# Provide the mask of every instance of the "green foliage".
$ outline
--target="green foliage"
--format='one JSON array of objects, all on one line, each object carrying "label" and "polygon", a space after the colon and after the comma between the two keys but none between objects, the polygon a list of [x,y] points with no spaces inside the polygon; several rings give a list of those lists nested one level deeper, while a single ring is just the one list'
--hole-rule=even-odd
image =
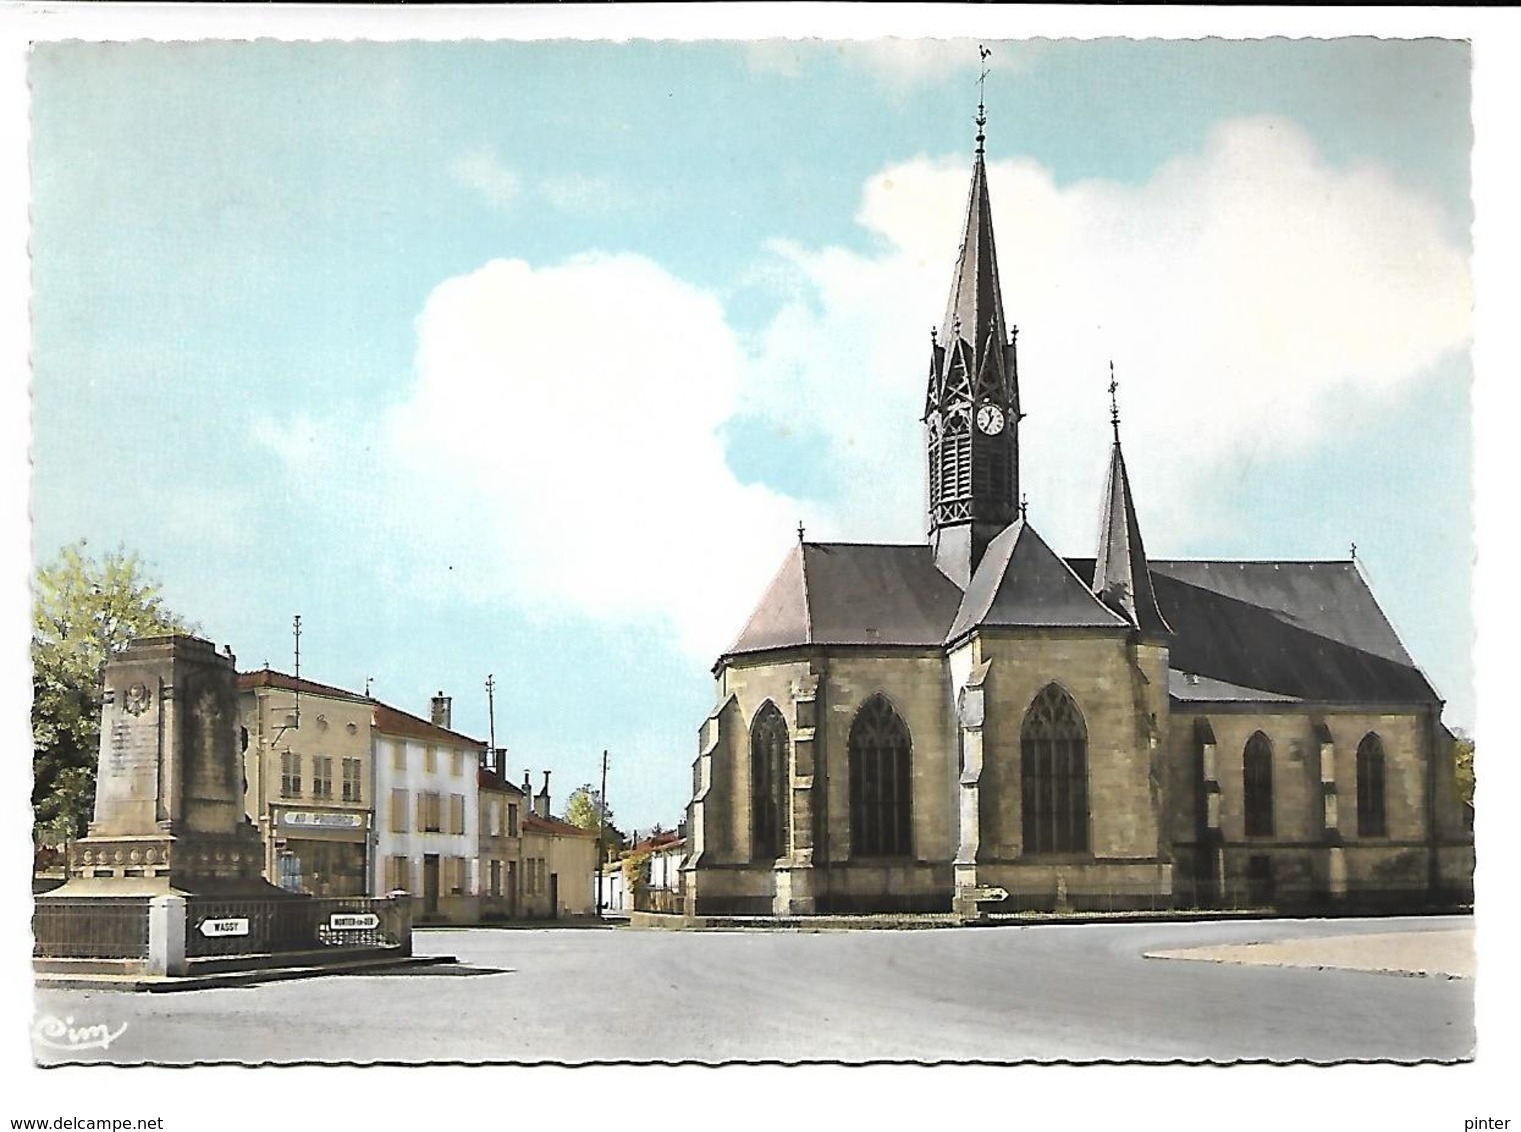
[{"label": "green foliage", "polygon": [[604,850],[610,853],[625,847],[626,843],[625,835],[615,827],[613,809],[607,806],[605,816],[601,814],[602,799],[599,791],[589,783],[577,787],[567,798],[564,811],[564,820],[580,828],[595,831],[599,828],[599,817],[604,817],[602,824]]},{"label": "green foliage", "polygon": [[34,752],[34,833],[47,842],[82,835],[93,811],[103,672],[107,659],[123,650],[133,638],[173,632],[193,632],[181,616],[164,607],[158,582],[146,576],[138,556],[120,547],[97,560],[87,554],[85,540],[63,548],[53,561],[38,569],[34,582],[32,655],[34,674],[32,721]]},{"label": "green foliage", "polygon": [[1474,757],[1475,753],[1475,744],[1473,738],[1466,732],[1461,729],[1453,729],[1454,741],[1452,752],[1454,762],[1455,784],[1460,798],[1469,805],[1473,804],[1475,784]]},{"label": "green foliage", "polygon": [[650,863],[651,853],[646,851],[628,853],[620,860],[626,889],[631,898],[646,889],[649,885],[651,872]]}]

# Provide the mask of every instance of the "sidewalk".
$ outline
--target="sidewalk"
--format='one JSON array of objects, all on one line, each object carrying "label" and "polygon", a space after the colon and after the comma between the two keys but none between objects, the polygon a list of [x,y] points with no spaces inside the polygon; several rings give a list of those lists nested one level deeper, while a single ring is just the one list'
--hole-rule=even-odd
[{"label": "sidewalk", "polygon": [[1242,965],[1351,970],[1396,975],[1474,978],[1476,966],[1472,927],[1456,929],[1399,933],[1374,933],[1202,947],[1145,952],[1146,959],[1178,959]]}]

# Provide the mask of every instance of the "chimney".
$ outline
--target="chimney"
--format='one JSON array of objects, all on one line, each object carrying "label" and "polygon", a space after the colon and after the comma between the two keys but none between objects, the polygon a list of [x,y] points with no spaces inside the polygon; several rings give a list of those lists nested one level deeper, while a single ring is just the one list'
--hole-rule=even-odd
[{"label": "chimney", "polygon": [[450,729],[452,725],[452,698],[444,695],[441,689],[431,700],[431,721],[435,726]]},{"label": "chimney", "polygon": [[549,791],[550,771],[545,769],[543,790],[534,800],[535,812],[542,818],[550,818],[550,795]]},{"label": "chimney", "polygon": [[525,768],[522,786],[522,792],[526,803],[531,809],[533,796],[531,788],[531,772]]}]

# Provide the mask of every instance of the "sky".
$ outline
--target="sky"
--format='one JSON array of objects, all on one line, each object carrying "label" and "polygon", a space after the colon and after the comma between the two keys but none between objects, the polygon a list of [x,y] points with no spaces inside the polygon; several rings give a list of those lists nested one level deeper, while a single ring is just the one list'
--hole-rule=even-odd
[{"label": "sky", "polygon": [[[610,754],[609,803],[624,826],[675,825],[687,800],[698,727],[715,698],[710,671],[796,538],[912,542],[924,538],[920,413],[930,327],[943,312],[967,191],[979,88],[974,40],[865,42],[43,43],[32,54],[33,557],[44,563],[72,540],[139,551],[177,609],[248,667],[293,667],[292,616],[302,616],[301,673],[424,715],[433,692],[452,695],[456,729],[488,738],[487,674],[496,680],[495,733],[513,775],[552,768],[557,805]],[[1093,553],[1107,450],[1109,361],[1119,374],[1123,440],[1151,556],[1345,560],[1352,544],[1383,608],[1447,702],[1450,724],[1472,726],[1469,51],[1464,42],[990,40],[986,91],[989,174],[1006,309],[1020,330],[1023,466],[1032,523],[1064,554]]]},{"label": "sky", "polygon": [[[436,690],[453,694],[457,727],[486,738],[485,675],[497,679],[496,732],[513,768],[553,769],[556,805],[610,753],[609,797],[622,825],[673,824],[687,799],[697,728],[714,701],[710,669],[805,524],[810,539],[911,542],[923,536],[918,416],[930,330],[943,313],[970,169],[979,39],[989,45],[988,161],[1007,311],[1020,328],[1024,477],[1034,525],[1063,554],[1092,553],[1108,444],[1107,363],[1117,370],[1127,463],[1151,556],[1345,559],[1351,542],[1384,610],[1448,704],[1447,722],[1479,730],[1480,800],[1507,798],[1505,618],[1517,288],[1513,107],[1521,102],[1518,21],[1508,11],[882,7],[615,6],[490,12],[231,9],[11,4],[0,10],[0,145],[7,147],[0,289],[12,381],[3,384],[13,492],[0,495],[14,537],[6,547],[11,747],[24,750],[26,576],[70,541],[140,551],[182,612],[249,667],[290,665],[292,615],[302,614],[302,673],[422,713]],[[1480,816],[1481,1066],[1454,1079],[1369,1066],[1357,1104],[1397,1129],[1507,1113],[1503,940],[1506,839]],[[1230,1109],[1239,1128],[1278,1127],[1309,1087],[1301,1074],[1245,1069],[1187,1084],[1232,1103],[1244,1081],[1260,1102]],[[943,1116],[943,1091],[888,1088],[857,1073],[830,1080],[887,1113]],[[141,1073],[138,1111],[202,1112],[206,1094]],[[1131,1090],[1092,1090],[1092,1071],[1047,1070],[1087,1094],[1083,1111],[1136,1119]],[[16,764],[5,829],[24,853],[26,776]],[[1347,1103],[1313,1074],[1316,1113]]]}]

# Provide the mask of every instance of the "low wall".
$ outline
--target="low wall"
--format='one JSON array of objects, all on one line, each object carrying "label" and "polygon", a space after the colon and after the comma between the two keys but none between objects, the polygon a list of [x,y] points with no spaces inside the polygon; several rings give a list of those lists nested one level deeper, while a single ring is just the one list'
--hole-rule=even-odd
[{"label": "low wall", "polygon": [[51,972],[82,971],[178,976],[196,971],[310,965],[309,957],[330,954],[353,958],[360,952],[401,956],[411,955],[411,902],[407,899],[355,897],[313,898],[304,897],[235,899],[167,895],[154,897],[37,898],[34,916],[34,970]]}]

